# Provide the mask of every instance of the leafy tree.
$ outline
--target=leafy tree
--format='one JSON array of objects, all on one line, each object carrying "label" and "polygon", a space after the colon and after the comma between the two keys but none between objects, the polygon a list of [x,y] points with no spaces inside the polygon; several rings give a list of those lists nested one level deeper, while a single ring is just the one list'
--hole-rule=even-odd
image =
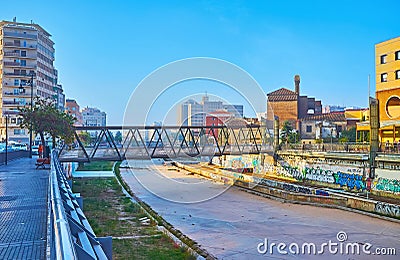
[{"label": "leafy tree", "polygon": [[69,143],[73,142],[74,134],[73,124],[75,120],[75,118],[56,108],[53,101],[49,99],[43,99],[36,96],[32,110],[30,106],[19,108],[22,115],[22,121],[19,127],[30,129],[32,124],[32,131],[40,135],[41,141],[44,146],[44,154],[46,154],[45,147],[45,140],[44,136],[46,132],[52,136],[53,144],[54,146],[57,137],[64,139],[65,143]]},{"label": "leafy tree", "polygon": [[356,140],[356,127],[353,127],[347,130],[343,130],[341,133],[340,142],[355,142]]},{"label": "leafy tree", "polygon": [[92,139],[89,133],[85,131],[83,132],[81,132],[78,134],[79,138],[84,146],[87,146],[91,144],[92,140]]},{"label": "leafy tree", "polygon": [[121,143],[122,141],[122,133],[119,131],[117,131],[115,135],[114,139],[117,143]]},{"label": "leafy tree", "polygon": [[280,136],[282,144],[283,143],[295,143],[299,141],[299,136],[296,130],[294,130],[290,122],[289,121],[285,121],[280,132]]}]

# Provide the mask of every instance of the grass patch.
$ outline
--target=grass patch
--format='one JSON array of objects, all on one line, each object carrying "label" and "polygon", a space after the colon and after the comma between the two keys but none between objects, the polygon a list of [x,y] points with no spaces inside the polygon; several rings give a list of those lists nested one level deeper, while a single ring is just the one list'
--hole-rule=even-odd
[{"label": "grass patch", "polygon": [[77,169],[77,171],[112,171],[114,163],[113,161],[92,161],[94,162],[86,163],[79,163],[79,165]]},{"label": "grass patch", "polygon": [[166,236],[156,228],[156,223],[150,221],[150,225],[144,225],[138,220],[146,215],[138,204],[133,202],[123,194],[122,189],[115,178],[75,178],[72,184],[73,192],[80,193],[83,198],[83,211],[97,236],[111,236],[115,237],[138,236],[150,236],[135,238],[113,239],[113,259],[196,259],[186,250],[176,245],[170,238]]},{"label": "grass patch", "polygon": [[[172,242],[170,238],[163,234],[159,237],[149,237],[137,239],[116,240],[115,238],[113,241],[113,245],[118,253],[113,253],[113,258],[116,259],[182,259],[197,259],[188,253],[184,248],[180,247],[173,242]],[[151,244],[151,247],[147,246]]]}]

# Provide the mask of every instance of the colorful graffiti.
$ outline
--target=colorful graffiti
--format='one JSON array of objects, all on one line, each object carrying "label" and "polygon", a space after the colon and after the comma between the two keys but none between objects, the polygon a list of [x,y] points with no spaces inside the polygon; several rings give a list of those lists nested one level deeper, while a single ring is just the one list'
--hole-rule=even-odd
[{"label": "colorful graffiti", "polygon": [[282,188],[288,191],[293,192],[308,194],[312,194],[311,190],[309,188],[295,185],[283,183]]},{"label": "colorful graffiti", "polygon": [[386,203],[381,202],[377,202],[375,206],[375,212],[380,213],[386,215],[397,217],[400,217],[400,206],[398,205]]},{"label": "colorful graffiti", "polygon": [[396,193],[400,193],[400,180],[394,179],[378,178],[378,179],[373,188],[376,190],[380,191],[384,191]]},{"label": "colorful graffiti", "polygon": [[335,183],[340,185],[341,187],[345,186],[350,189],[364,190],[365,188],[365,182],[363,182],[362,175],[356,174],[350,174],[338,172],[335,174],[334,175],[335,179]]},{"label": "colorful graffiti", "polygon": [[282,166],[277,169],[277,174],[283,175],[286,176],[292,177],[298,180],[302,180],[303,178],[303,174],[299,168],[297,167],[293,167],[289,165],[280,165]]},{"label": "colorful graffiti", "polygon": [[311,168],[305,167],[304,170],[305,179],[322,182],[329,183],[335,183],[335,181],[334,172],[331,170],[326,170],[322,169],[319,167],[315,168]]}]

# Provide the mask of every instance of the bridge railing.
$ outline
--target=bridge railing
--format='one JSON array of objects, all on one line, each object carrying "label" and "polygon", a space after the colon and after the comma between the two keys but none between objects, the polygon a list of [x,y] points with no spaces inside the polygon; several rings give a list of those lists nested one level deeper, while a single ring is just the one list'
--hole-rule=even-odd
[{"label": "bridge railing", "polygon": [[77,196],[72,192],[62,167],[59,161],[57,152],[54,150],[51,157],[51,163],[49,201],[50,205],[49,216],[50,223],[49,232],[48,258],[53,259],[112,259],[111,238],[97,238],[94,233],[81,208],[77,200]]},{"label": "bridge railing", "polygon": [[262,152],[272,152],[273,150],[270,132],[266,127],[257,125],[245,125],[241,126],[131,126],[76,127],[74,135],[76,140],[71,144],[62,146],[60,150],[60,160],[64,162],[71,161],[87,162],[97,160],[113,160],[136,159],[163,158],[200,157],[209,157],[233,154],[258,154]]}]

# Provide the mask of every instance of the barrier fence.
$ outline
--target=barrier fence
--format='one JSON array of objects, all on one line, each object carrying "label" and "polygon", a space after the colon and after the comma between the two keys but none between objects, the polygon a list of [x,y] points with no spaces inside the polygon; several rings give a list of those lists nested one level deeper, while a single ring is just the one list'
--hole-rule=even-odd
[{"label": "barrier fence", "polygon": [[112,259],[112,237],[100,238],[96,237],[78,202],[80,199],[79,195],[73,193],[58,158],[57,152],[53,149],[51,159],[51,166],[49,192],[49,230],[47,250],[48,259]]}]

